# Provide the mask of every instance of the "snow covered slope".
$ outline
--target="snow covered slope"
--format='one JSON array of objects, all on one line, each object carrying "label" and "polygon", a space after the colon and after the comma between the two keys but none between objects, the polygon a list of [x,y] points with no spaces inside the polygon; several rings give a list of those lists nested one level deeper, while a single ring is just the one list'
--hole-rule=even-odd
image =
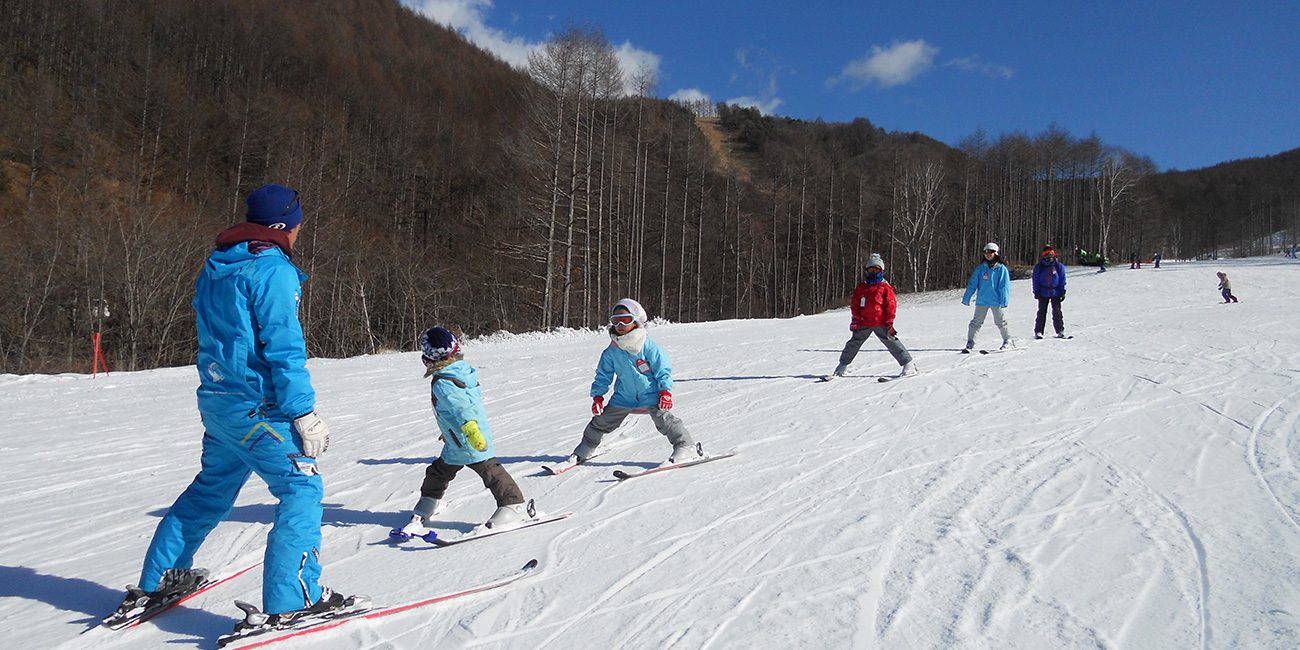
[{"label": "snow covered slope", "polygon": [[[676,412],[706,448],[741,451],[735,458],[618,484],[611,470],[654,466],[670,449],[644,416],[607,438],[609,453],[560,476],[543,476],[539,468],[569,454],[589,416],[588,386],[606,335],[590,331],[468,341],[466,358],[479,369],[501,460],[544,511],[577,513],[561,522],[454,547],[390,546],[385,535],[415,502],[425,466],[438,452],[419,354],[407,353],[309,363],[334,442],[321,462],[326,481],[323,582],[339,590],[369,594],[380,604],[425,597],[491,578],[537,556],[541,572],[503,590],[331,631],[283,648],[922,648],[1292,648],[1300,646],[1300,338],[1296,322],[1300,264],[1279,257],[1111,270],[1071,267],[1065,314],[1073,340],[1032,341],[1032,301],[1027,281],[1013,282],[1012,327],[1026,351],[990,356],[958,354],[971,312],[953,291],[903,297],[896,326],[923,374],[885,385],[873,380],[898,368],[876,340],[868,343],[846,379],[820,384],[848,335],[846,310],[799,318],[656,326],[649,333],[674,359]],[[192,367],[110,375],[0,376],[0,626],[5,648],[208,648],[236,622],[235,598],[261,602],[257,570],[131,631],[80,633],[118,604],[124,585],[134,581],[156,521],[197,471],[200,436]],[[232,513],[201,548],[197,563],[219,571],[259,560],[275,501],[253,477]],[[470,471],[450,489],[446,531],[465,531],[491,514],[492,499]],[[1241,304],[1220,305],[1215,270],[1228,271]],[[1000,343],[990,321],[978,344]]]}]

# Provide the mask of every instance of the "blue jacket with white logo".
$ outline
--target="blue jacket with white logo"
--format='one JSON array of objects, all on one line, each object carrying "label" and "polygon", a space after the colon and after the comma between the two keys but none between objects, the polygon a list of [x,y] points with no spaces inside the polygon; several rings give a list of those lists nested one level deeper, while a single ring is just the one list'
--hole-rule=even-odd
[{"label": "blue jacket with white logo", "polygon": [[969,303],[971,296],[977,292],[976,305],[1004,308],[1008,306],[1010,290],[1010,275],[1006,265],[996,262],[991,268],[987,262],[981,262],[973,272],[968,282],[968,286],[963,299],[963,303]]},{"label": "blue jacket with white logo", "polygon": [[[199,346],[196,362],[201,382],[197,394],[200,412],[225,417],[245,417],[260,408],[268,419],[288,421],[314,410],[315,395],[307,368],[304,336],[298,317],[301,283],[307,276],[296,268],[282,248],[262,241],[243,241],[218,248],[208,258],[196,281],[194,305]],[[250,232],[261,225],[244,224],[228,231]],[[224,232],[217,244],[223,243]]]},{"label": "blue jacket with white logo", "polygon": [[[454,465],[469,465],[495,457],[491,428],[488,421],[481,397],[481,391],[476,369],[461,359],[437,371],[432,377],[431,398],[441,436],[445,443],[441,455],[444,462]],[[481,451],[473,448],[460,429],[467,421],[476,421],[487,447]]]},{"label": "blue jacket with white logo", "polygon": [[647,338],[636,355],[620,348],[613,342],[602,352],[591,388],[591,397],[603,396],[613,381],[615,390],[607,403],[611,406],[630,408],[658,406],[659,391],[672,391],[671,363],[668,357],[658,345]]}]

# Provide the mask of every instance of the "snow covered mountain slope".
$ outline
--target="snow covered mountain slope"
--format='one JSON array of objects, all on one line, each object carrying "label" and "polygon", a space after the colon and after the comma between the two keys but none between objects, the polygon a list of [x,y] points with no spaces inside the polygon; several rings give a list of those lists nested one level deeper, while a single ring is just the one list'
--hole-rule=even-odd
[{"label": "snow covered mountain slope", "polygon": [[[789,319],[659,325],[649,331],[674,360],[676,412],[707,449],[741,451],[735,458],[619,483],[612,470],[649,467],[666,459],[670,446],[641,416],[607,438],[608,453],[557,477],[539,470],[569,454],[589,416],[588,387],[606,335],[597,331],[508,336],[465,342],[466,359],[478,368],[501,460],[543,511],[576,513],[561,522],[448,548],[387,542],[388,528],[403,524],[437,446],[418,352],[309,362],[333,441],[320,463],[326,478],[323,583],[386,604],[432,596],[502,574],[537,556],[542,570],[509,588],[319,634],[290,648],[911,648],[1291,648],[1300,646],[1300,337],[1296,322],[1300,264],[1279,258],[1165,264],[1139,270],[1071,267],[1065,317],[1074,339],[1033,341],[1030,286],[1016,281],[1009,315],[1024,352],[994,356],[958,355],[972,310],[952,291],[902,297],[896,326],[922,372],[906,382],[877,383],[898,367],[876,340],[866,344],[847,378],[822,384],[848,334],[847,310]],[[236,621],[235,598],[260,602],[260,571],[251,572],[133,630],[82,632],[118,604],[124,585],[135,580],[156,521],[197,471],[200,436],[192,367],[110,375],[0,376],[0,627],[6,648],[210,648]],[[275,501],[256,477],[198,554],[197,563],[217,571],[260,560]],[[465,531],[492,513],[492,499],[471,472],[463,472],[448,492],[447,532]],[[1227,271],[1241,304],[1220,305],[1215,271]],[[1001,343],[990,321],[978,342],[984,348]]]}]

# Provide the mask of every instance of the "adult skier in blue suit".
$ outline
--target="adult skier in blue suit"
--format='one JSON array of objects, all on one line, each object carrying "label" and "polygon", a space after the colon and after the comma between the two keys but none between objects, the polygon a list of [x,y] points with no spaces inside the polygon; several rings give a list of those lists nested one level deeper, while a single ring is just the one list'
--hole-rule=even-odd
[{"label": "adult skier in blue suit", "polygon": [[247,222],[222,231],[196,282],[194,301],[199,345],[197,364],[200,382],[196,397],[205,431],[202,443],[201,470],[159,523],[146,555],[138,588],[129,589],[124,608],[139,606],[146,599],[202,582],[206,571],[191,569],[194,555],[208,534],[230,513],[234,502],[249,475],[256,471],[279,501],[267,542],[263,571],[263,609],[275,626],[296,617],[343,606],[345,598],[319,585],[323,483],[314,459],[328,448],[329,429],[315,412],[315,395],[307,368],[305,342],[298,316],[301,282],[307,278],[291,261],[292,247],[298,235],[302,212],[296,191],[279,185],[265,185],[247,197]]}]

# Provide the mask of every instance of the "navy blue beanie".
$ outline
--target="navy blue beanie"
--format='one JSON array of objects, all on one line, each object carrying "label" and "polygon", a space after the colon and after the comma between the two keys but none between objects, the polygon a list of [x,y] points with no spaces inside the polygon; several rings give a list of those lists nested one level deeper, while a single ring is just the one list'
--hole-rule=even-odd
[{"label": "navy blue beanie", "polygon": [[441,327],[433,327],[425,331],[420,340],[421,350],[426,363],[441,361],[460,352],[459,344],[451,332]]},{"label": "navy blue beanie", "polygon": [[252,192],[247,199],[246,221],[274,229],[287,231],[297,227],[302,220],[302,212],[297,192],[281,185],[267,184]]}]

